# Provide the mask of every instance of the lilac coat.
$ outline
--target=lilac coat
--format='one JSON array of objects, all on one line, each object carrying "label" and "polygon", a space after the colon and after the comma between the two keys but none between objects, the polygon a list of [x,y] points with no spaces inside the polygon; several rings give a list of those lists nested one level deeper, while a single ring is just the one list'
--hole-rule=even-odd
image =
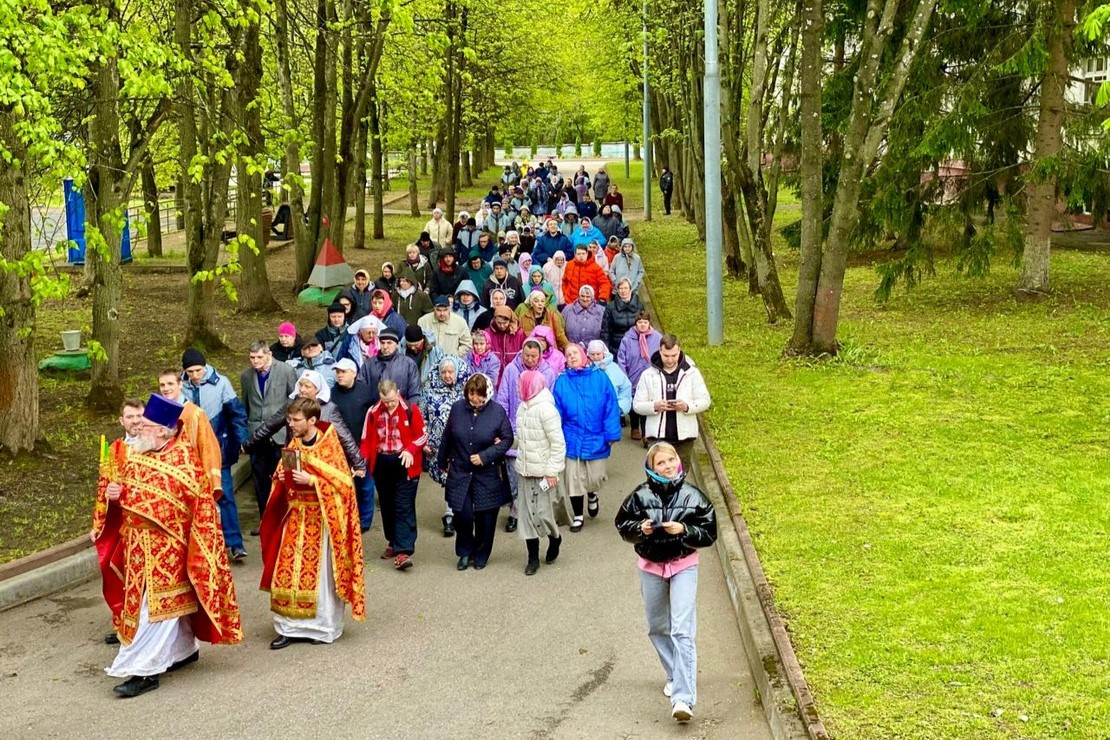
[{"label": "lilac coat", "polygon": [[481,373],[485,375],[496,383],[501,373],[501,363],[499,357],[492,350],[488,352],[484,359],[478,363],[475,359],[473,350],[466,352],[465,359],[472,373]]},{"label": "lilac coat", "polygon": [[579,302],[575,301],[566,305],[562,310],[567,338],[572,342],[578,343],[584,346],[593,340],[600,339],[605,311],[604,306],[596,301],[592,302],[588,308],[583,308]]},{"label": "lilac coat", "polygon": [[[618,364],[625,372],[632,384],[634,392],[641,374],[650,367],[650,361],[642,357],[639,348],[639,342],[637,330],[634,325],[625,334],[621,341],[617,359]],[[659,349],[662,336],[659,332],[653,329],[647,338],[649,356],[654,355]]]}]

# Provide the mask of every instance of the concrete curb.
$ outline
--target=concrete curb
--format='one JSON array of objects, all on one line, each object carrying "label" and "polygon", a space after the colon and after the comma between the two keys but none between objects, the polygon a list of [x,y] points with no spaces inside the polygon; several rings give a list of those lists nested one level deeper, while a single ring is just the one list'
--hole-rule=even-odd
[{"label": "concrete curb", "polygon": [[[30,555],[0,566],[0,612],[4,611],[84,582],[99,575],[99,568],[95,550],[87,536],[83,536],[42,552]],[[250,479],[250,467],[248,459],[244,456],[232,469],[234,484],[237,491]]]},{"label": "concrete curb", "polygon": [[84,582],[100,574],[95,550],[91,547],[91,543],[86,536],[85,541],[89,546],[78,553],[62,557],[21,574],[0,581],[0,612]]},{"label": "concrete curb", "polygon": [[[783,623],[774,607],[773,591],[767,582],[759,558],[708,423],[699,418],[700,435],[695,447],[694,475],[717,511],[719,535],[716,543],[729,593],[752,673],[768,723],[776,740],[829,740],[829,735],[818,714],[815,702]],[[640,287],[640,296],[656,327],[662,326],[646,283]]]}]

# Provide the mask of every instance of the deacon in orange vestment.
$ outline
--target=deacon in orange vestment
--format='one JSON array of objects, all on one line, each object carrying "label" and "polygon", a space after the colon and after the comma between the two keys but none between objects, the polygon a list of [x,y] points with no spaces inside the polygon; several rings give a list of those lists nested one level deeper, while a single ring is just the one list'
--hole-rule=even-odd
[{"label": "deacon in orange vestment", "polygon": [[183,410],[180,419],[180,429],[185,438],[194,446],[204,470],[209,477],[215,499],[220,499],[222,495],[222,452],[217,438],[207,415],[202,408],[185,398],[180,373],[175,370],[169,369],[162,372],[159,378],[159,391],[162,396],[183,406]]},{"label": "deacon in orange vestment", "polygon": [[192,446],[177,431],[182,405],[153,395],[144,408],[145,423],[121,471],[122,489],[110,508],[119,508],[121,546],[110,565],[123,574],[123,604],[114,621],[122,646],[107,674],[131,679],[113,689],[122,696],[133,697],[158,687],[158,675],[195,661],[199,654],[198,639],[213,643],[235,643],[242,640],[240,617],[226,551],[209,479]]},{"label": "deacon in orange vestment", "polygon": [[271,642],[271,649],[281,649],[295,642],[331,643],[343,633],[345,602],[350,603],[355,620],[365,619],[365,591],[361,535],[352,475],[334,425],[319,421],[320,405],[312,398],[297,398],[286,409],[291,441],[283,453],[260,526],[263,561],[262,589],[270,592],[277,638]]}]

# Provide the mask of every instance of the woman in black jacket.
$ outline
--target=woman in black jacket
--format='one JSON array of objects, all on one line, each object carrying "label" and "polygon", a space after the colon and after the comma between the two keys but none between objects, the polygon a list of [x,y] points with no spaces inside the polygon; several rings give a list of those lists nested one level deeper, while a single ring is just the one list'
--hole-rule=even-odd
[{"label": "woman in black jacket", "polygon": [[672,715],[678,722],[689,722],[696,699],[697,658],[694,637],[696,630],[697,549],[712,545],[718,536],[713,505],[700,490],[689,484],[675,448],[668,443],[656,443],[649,449],[645,466],[647,480],[626,498],[616,516],[615,524],[623,539],[632,543],[639,558],[641,585],[651,640],[666,674],[663,692],[671,701]]},{"label": "woman in black jacket", "polygon": [[485,567],[491,554],[499,509],[512,501],[504,457],[513,444],[514,436],[508,416],[503,407],[492,400],[493,382],[481,373],[470,376],[464,387],[464,397],[453,404],[446,423],[437,457],[438,467],[446,472],[445,498],[454,514],[453,522],[456,534],[455,549],[458,556],[458,570],[465,570],[472,564],[478,571]]},{"label": "woman in black jacket", "polygon": [[638,313],[643,310],[643,304],[633,291],[629,278],[620,278],[606,308],[602,319],[601,340],[605,342],[614,358],[618,357],[621,340],[630,328],[636,324]]}]

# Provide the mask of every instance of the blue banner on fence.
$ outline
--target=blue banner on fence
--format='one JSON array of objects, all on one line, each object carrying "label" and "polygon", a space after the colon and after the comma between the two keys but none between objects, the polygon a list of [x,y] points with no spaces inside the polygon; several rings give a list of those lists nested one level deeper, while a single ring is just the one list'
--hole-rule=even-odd
[{"label": "blue banner on fence", "polygon": [[[86,243],[86,210],[82,191],[74,186],[73,180],[66,178],[63,184],[67,237],[70,243],[67,252],[67,263],[74,265],[83,265],[85,261]],[[124,227],[121,239],[121,264],[126,264],[132,261],[132,254],[129,215],[125,213]]]}]

